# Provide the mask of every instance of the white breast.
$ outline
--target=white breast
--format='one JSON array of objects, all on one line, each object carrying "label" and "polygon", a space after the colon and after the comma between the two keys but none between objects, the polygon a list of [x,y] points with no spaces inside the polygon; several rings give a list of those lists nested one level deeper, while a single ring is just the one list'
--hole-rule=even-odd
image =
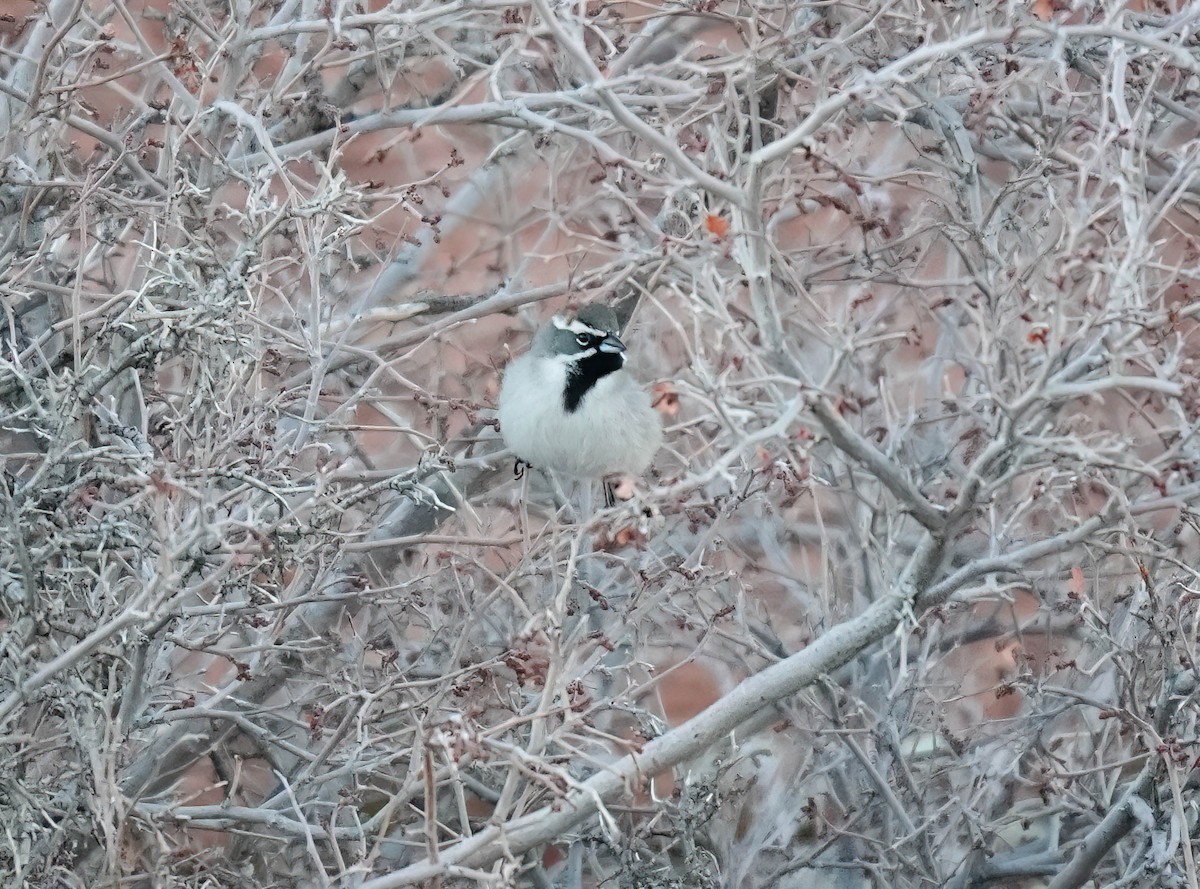
[{"label": "white breast", "polygon": [[556,360],[525,355],[510,364],[505,373],[499,401],[500,428],[506,444],[521,458],[534,466],[577,476],[598,477],[614,473],[640,473],[644,471],[662,440],[661,424],[645,390],[624,369],[603,377],[584,397],[576,411],[566,413],[562,397],[566,382],[566,367]]}]

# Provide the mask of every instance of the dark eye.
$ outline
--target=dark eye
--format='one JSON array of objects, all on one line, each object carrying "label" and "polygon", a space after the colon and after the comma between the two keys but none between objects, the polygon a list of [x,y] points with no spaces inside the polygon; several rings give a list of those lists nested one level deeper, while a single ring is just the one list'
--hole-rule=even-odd
[{"label": "dark eye", "polygon": [[585,333],[577,334],[576,339],[577,343],[581,346],[588,346],[592,339],[590,335]]}]

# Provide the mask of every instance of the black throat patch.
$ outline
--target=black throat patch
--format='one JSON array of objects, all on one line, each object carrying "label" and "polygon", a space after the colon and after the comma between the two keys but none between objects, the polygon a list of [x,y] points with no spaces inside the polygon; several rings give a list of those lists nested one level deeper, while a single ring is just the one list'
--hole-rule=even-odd
[{"label": "black throat patch", "polygon": [[599,351],[569,366],[564,394],[564,408],[567,413],[572,413],[578,409],[584,397],[601,378],[620,369],[624,362],[621,354]]}]

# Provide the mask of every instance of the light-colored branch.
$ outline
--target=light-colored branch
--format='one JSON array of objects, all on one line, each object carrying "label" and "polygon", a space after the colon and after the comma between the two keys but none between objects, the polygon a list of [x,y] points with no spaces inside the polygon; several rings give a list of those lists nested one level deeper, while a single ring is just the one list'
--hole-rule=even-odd
[{"label": "light-colored branch", "polygon": [[937,529],[944,526],[947,515],[946,510],[930,502],[889,458],[855,432],[841,415],[831,406],[822,400],[813,402],[811,410],[836,446],[864,466],[890,491],[898,498],[905,510],[909,512],[927,529]]},{"label": "light-colored branch", "polygon": [[0,727],[4,727],[22,704],[30,699],[36,692],[61,673],[86,658],[99,647],[126,628],[148,621],[149,615],[137,609],[136,603],[131,603],[114,618],[98,626],[85,637],[54,658],[44,664],[20,684],[19,688],[0,703]]},{"label": "light-colored branch", "polygon": [[910,596],[921,591],[919,586],[940,556],[940,546],[934,538],[928,536],[924,545],[913,557],[907,577],[917,586],[908,592],[898,591],[880,598],[857,616],[828,629],[804,649],[750,677],[697,716],[647,743],[641,752],[624,757],[550,805],[521,817],[480,830],[472,837],[441,850],[439,862],[421,862],[363,883],[362,889],[393,889],[437,878],[450,865],[483,867],[507,853],[518,854],[558,837],[597,812],[600,806],[622,794],[631,794],[658,773],[693,758],[756,715],[805,688],[825,674],[845,664],[895,631],[909,615]]},{"label": "light-colored branch", "polygon": [[580,42],[566,33],[556,11],[551,8],[548,0],[533,0],[543,22],[554,36],[557,43],[575,62],[590,82],[590,87],[617,121],[630,132],[665,155],[679,172],[713,194],[721,197],[732,205],[741,204],[741,193],[734,185],[707,172],[685,155],[676,141],[650,126],[636,115],[614,94]]}]

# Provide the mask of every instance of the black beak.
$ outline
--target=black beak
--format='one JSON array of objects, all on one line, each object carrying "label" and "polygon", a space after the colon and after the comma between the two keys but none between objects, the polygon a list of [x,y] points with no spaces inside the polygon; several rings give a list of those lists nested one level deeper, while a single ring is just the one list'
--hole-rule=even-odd
[{"label": "black beak", "polygon": [[601,341],[598,347],[600,352],[611,353],[618,353],[626,351],[626,347],[616,335],[610,333]]}]

